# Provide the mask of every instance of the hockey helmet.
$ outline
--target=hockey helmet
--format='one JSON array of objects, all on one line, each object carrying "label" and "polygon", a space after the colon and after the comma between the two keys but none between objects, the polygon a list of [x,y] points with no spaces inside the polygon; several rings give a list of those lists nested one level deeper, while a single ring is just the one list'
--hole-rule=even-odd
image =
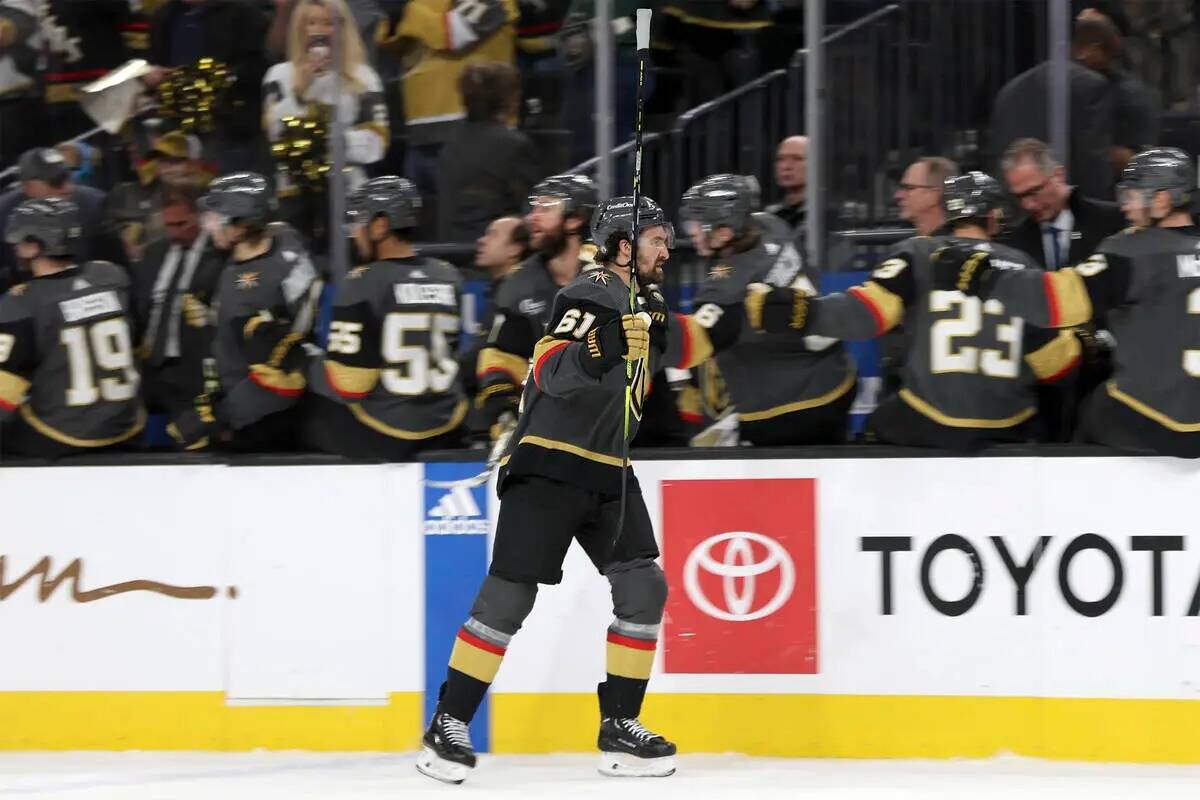
[{"label": "hockey helmet", "polygon": [[706,232],[721,227],[729,227],[739,235],[749,227],[753,213],[759,210],[761,193],[757,180],[751,176],[727,174],[716,174],[706,178],[687,190],[682,197],[680,216],[684,222],[694,221],[699,223]]},{"label": "hockey helmet", "polygon": [[998,181],[985,173],[977,171],[972,171],[945,179],[943,200],[947,223],[985,216],[993,211],[1000,211],[1003,217],[1008,217],[1008,197]]},{"label": "hockey helmet", "polygon": [[1196,184],[1195,168],[1190,157],[1184,151],[1174,148],[1153,148],[1136,154],[1124,168],[1118,188],[1121,193],[1131,189],[1141,191],[1146,205],[1150,204],[1155,194],[1160,191],[1168,191],[1173,208],[1189,207]]},{"label": "hockey helmet", "polygon": [[[634,225],[634,198],[630,196],[613,197],[596,207],[591,223],[591,237],[597,247],[596,262],[601,262],[615,258],[617,243],[622,240],[629,241]],[[651,198],[642,195],[639,204],[639,210],[637,222],[638,234],[650,228],[661,226],[667,230],[668,248],[674,247],[674,230],[663,209]]]},{"label": "hockey helmet", "polygon": [[563,216],[574,215],[585,221],[590,220],[598,201],[598,193],[592,180],[586,176],[574,174],[561,174],[548,177],[534,186],[529,195],[530,207],[537,205],[539,198],[552,198],[563,201]]},{"label": "hockey helmet", "polygon": [[414,228],[418,225],[423,202],[418,190],[410,180],[396,176],[382,176],[368,181],[351,193],[347,200],[346,218],[348,223],[369,223],[379,216],[386,217],[390,230],[404,230]]},{"label": "hockey helmet", "polygon": [[6,229],[6,241],[13,246],[31,239],[41,243],[43,255],[61,258],[68,258],[74,255],[82,234],[79,212],[75,202],[54,196],[41,199],[32,199],[21,202],[9,216]]},{"label": "hockey helmet", "polygon": [[213,212],[235,223],[251,223],[266,224],[275,209],[275,201],[269,182],[262,175],[252,172],[236,172],[219,177],[210,184],[206,194],[201,198],[200,205],[203,210]]}]

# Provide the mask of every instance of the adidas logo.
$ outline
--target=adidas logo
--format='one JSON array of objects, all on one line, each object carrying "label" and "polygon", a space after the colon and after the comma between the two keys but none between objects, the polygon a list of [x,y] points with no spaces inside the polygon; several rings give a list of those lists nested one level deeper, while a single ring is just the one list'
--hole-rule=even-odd
[{"label": "adidas logo", "polygon": [[73,291],[79,291],[92,288],[90,283],[86,279],[80,278],[75,278],[72,288]]},{"label": "adidas logo", "polygon": [[415,269],[410,272],[409,275],[410,278],[419,279],[427,278],[427,274],[423,271],[419,269]]},{"label": "adidas logo", "polygon": [[475,499],[470,488],[459,484],[445,493],[434,508],[428,512],[428,518],[425,523],[425,534],[430,535],[464,535],[487,534],[489,530],[489,521],[483,518],[483,513]]}]

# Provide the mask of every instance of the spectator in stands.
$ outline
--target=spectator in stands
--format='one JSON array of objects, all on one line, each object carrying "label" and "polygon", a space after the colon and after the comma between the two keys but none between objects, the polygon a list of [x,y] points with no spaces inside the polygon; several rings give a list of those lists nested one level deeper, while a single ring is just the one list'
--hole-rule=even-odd
[{"label": "spectator in stands", "polygon": [[202,188],[211,178],[211,172],[201,161],[201,143],[197,137],[184,134],[180,131],[173,131],[153,138],[150,151],[136,167],[137,180],[118,184],[111,193],[107,206],[109,223],[123,244],[128,264],[140,260],[146,243],[154,239],[162,238],[165,232],[158,216],[162,186],[167,183],[190,183]]},{"label": "spectator in stands", "polygon": [[443,145],[448,141],[465,116],[461,95],[456,89],[463,71],[469,64],[485,62],[515,63],[515,22],[518,17],[516,0],[479,0],[470,4],[456,4],[446,0],[412,0],[396,10],[389,9],[389,20],[380,30],[380,46],[410,66],[405,72],[403,86],[406,132],[408,146],[405,172],[426,199],[436,193],[436,159]]},{"label": "spectator in stands", "polygon": [[[38,22],[35,3],[31,0],[0,0],[0,168],[7,167],[24,151],[45,142],[44,134],[39,123],[44,114],[44,105],[38,88],[39,74],[35,68]],[[0,217],[0,225],[4,225],[4,219]]]},{"label": "spectator in stands", "polygon": [[131,58],[144,56],[145,36],[138,36],[135,14],[128,0],[0,0],[0,168],[11,163],[26,149],[69,139],[93,126],[78,103],[80,87],[100,77]]},{"label": "spectator in stands", "polygon": [[960,170],[956,162],[940,157],[923,157],[912,163],[903,173],[894,197],[899,208],[900,217],[914,226],[920,236],[932,236],[945,233],[945,209],[943,203],[944,180],[958,174]]},{"label": "spectator in stands", "polygon": [[[1116,96],[1112,86],[1106,77],[1086,66],[1080,59],[1092,48],[1103,45],[1111,38],[1111,25],[1087,19],[1076,22],[1072,44],[1072,60],[1069,65],[1070,118],[1070,174],[1077,182],[1078,190],[1089,196],[1105,199],[1112,198],[1116,173],[1113,169],[1110,150],[1114,141]],[[1049,122],[1047,118],[1050,63],[1045,62],[1015,77],[1000,90],[993,107],[989,149],[995,164],[1013,141],[1024,137],[1049,138]]]},{"label": "spectator in stands", "polygon": [[782,202],[768,206],[765,211],[779,217],[794,230],[804,228],[806,214],[808,136],[789,136],[783,140],[778,147],[775,162],[775,174],[776,184],[784,195]]},{"label": "spectator in stands", "polygon": [[205,359],[210,357],[213,325],[209,310],[215,296],[217,283],[226,262],[226,254],[218,251],[208,233],[201,228],[198,199],[202,190],[197,184],[166,184],[160,187],[160,213],[164,234],[147,245],[144,259],[132,270],[138,349],[143,375],[143,396],[148,410],[176,415],[185,411],[204,390]]},{"label": "spectator in stands", "polygon": [[206,57],[225,64],[237,78],[216,109],[216,132],[202,136],[206,160],[215,162],[221,172],[258,168],[266,156],[260,132],[260,109],[259,88],[267,63],[264,49],[267,20],[261,9],[240,0],[167,0],[152,18],[149,59],[157,68],[142,80],[154,88],[165,78],[170,68],[193,65]]},{"label": "spectator in stands", "polygon": [[[352,19],[344,0],[301,0],[293,6],[288,43],[288,60],[272,66],[263,79],[264,130],[272,143],[287,136],[286,118],[333,118],[332,108],[344,126],[344,150],[347,164],[346,191],[355,190],[367,177],[364,167],[382,160],[390,142],[388,114],[378,74],[365,62],[363,45],[355,26],[348,24],[337,26],[341,40],[336,49],[332,42],[336,19]],[[328,219],[326,196],[300,184],[281,161],[276,171],[275,183],[281,202],[282,217],[298,229],[311,233],[314,252],[326,250]],[[333,65],[335,48],[341,61]]]},{"label": "spectator in stands", "polygon": [[[289,58],[288,46],[290,23],[295,7],[302,0],[271,0],[273,7],[272,21],[268,31],[266,47],[269,56],[276,60]],[[355,26],[363,43],[368,63],[373,62],[375,46],[375,31],[386,17],[376,0],[346,0],[346,4],[353,16]]]},{"label": "spectator in stands", "polygon": [[522,212],[531,188],[542,175],[537,152],[528,135],[514,129],[520,102],[520,77],[515,68],[506,63],[469,64],[460,76],[459,87],[467,117],[465,123],[439,154],[437,174],[438,192],[437,238],[444,241],[472,241],[483,234],[491,219]]},{"label": "spectator in stands", "polygon": [[[0,236],[2,236],[8,217],[22,200],[55,197],[69,199],[76,205],[82,228],[82,236],[74,252],[78,261],[105,260],[120,264],[124,263],[124,250],[116,237],[105,230],[105,193],[90,187],[74,185],[69,179],[68,168],[61,153],[53,148],[31,149],[21,156],[18,163],[19,186],[0,195]],[[12,248],[5,244],[0,247],[0,293],[17,281],[17,259]]]},{"label": "spectator in stands", "polygon": [[1130,32],[1125,41],[1132,68],[1161,98],[1165,108],[1180,110],[1189,109],[1196,101],[1197,80],[1195,51],[1197,47],[1196,12],[1194,0],[1157,0],[1157,2],[1124,2]]},{"label": "spectator in stands", "polygon": [[1079,58],[1084,65],[1108,78],[1114,90],[1114,118],[1113,145],[1109,152],[1114,170],[1119,173],[1136,153],[1154,144],[1158,140],[1159,126],[1159,110],[1152,92],[1123,65],[1121,59],[1122,41],[1119,29],[1113,21],[1095,8],[1089,8],[1080,13],[1079,20],[1093,20],[1107,27],[1107,36],[1084,49]]},{"label": "spectator in stands", "polygon": [[1037,139],[1025,138],[1014,141],[1005,152],[1001,163],[1003,175],[1009,191],[1028,217],[1005,237],[1004,242],[1027,254],[1045,269],[1052,271],[1081,262],[1093,253],[1102,240],[1126,227],[1124,219],[1117,205],[1083,196],[1079,189],[1067,183],[1067,172],[1054,156],[1047,144]]},{"label": "spectator in stands", "polygon": [[694,107],[733,89],[757,77],[760,71],[760,36],[773,25],[772,12],[773,4],[765,0],[672,0],[663,6],[663,11],[673,24],[667,35],[677,46],[680,62],[688,74],[689,105]]}]

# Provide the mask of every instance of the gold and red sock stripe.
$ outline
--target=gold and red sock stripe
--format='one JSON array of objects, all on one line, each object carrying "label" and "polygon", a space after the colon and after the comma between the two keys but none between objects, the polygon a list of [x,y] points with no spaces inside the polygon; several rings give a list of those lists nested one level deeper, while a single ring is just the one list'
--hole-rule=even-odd
[{"label": "gold and red sock stripe", "polygon": [[500,665],[506,652],[506,648],[475,635],[464,627],[458,632],[449,662],[451,668],[489,684],[493,682]]},{"label": "gold and red sock stripe", "polygon": [[611,674],[634,679],[647,680],[650,676],[657,644],[655,640],[635,638],[610,630],[607,635],[606,652],[606,671]]}]

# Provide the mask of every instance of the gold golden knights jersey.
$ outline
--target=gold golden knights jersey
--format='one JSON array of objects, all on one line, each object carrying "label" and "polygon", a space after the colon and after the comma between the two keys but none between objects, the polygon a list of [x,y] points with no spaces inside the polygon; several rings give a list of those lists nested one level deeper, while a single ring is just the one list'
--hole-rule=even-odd
[{"label": "gold golden knights jersey", "polygon": [[17,413],[27,425],[49,439],[80,449],[111,446],[131,439],[141,431],[144,421],[138,394],[139,375],[135,365],[127,275],[122,269],[108,262],[91,262],[48,276],[34,278],[11,289],[0,301],[0,420]]},{"label": "gold golden knights jersey", "polygon": [[421,50],[416,62],[405,74],[403,87],[406,133],[410,144],[425,144],[446,140],[446,124],[466,118],[458,83],[466,66],[471,63],[494,62],[513,64],[515,57],[515,23],[519,16],[516,0],[410,0],[399,19],[382,23],[376,38],[382,47],[402,48],[414,40]]},{"label": "gold golden knights jersey", "polygon": [[1000,244],[951,236],[910,238],[878,266],[870,280],[843,293],[812,300],[805,332],[851,340],[878,337],[902,321],[911,335],[902,376],[901,400],[937,424],[955,428],[1000,429],[1017,426],[1036,414],[1035,383],[1057,381],[1071,372],[1080,360],[1080,344],[1072,333],[1050,331],[1034,326],[1038,322],[998,299],[982,299],[933,288],[930,259],[939,247],[963,243],[992,252],[992,264],[1028,274],[1029,279],[1040,283],[1042,273],[1024,253]]},{"label": "gold golden knights jersey", "polygon": [[378,261],[351,269],[337,286],[324,371],[331,392],[320,392],[345,403],[359,423],[381,434],[403,440],[424,440],[450,432],[462,424],[469,404],[463,396],[456,354],[460,328],[461,276],[456,268],[441,260],[418,256]]},{"label": "gold golden knights jersey", "polygon": [[1104,389],[1110,396],[1169,430],[1186,433],[1200,432],[1200,228],[1133,228],[1105,239],[1090,259],[1069,269],[1037,275],[1000,274],[989,296],[1037,324],[1056,327],[1079,325],[1096,315],[1104,313],[1107,327],[1116,339],[1113,376]]}]

